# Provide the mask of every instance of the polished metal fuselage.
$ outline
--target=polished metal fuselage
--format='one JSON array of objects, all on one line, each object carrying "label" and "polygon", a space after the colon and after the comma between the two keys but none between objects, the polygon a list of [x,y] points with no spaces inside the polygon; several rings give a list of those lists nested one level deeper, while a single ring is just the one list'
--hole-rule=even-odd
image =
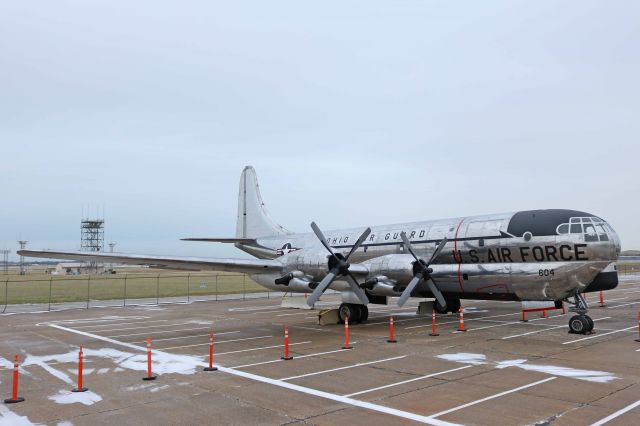
[{"label": "polished metal fuselage", "polygon": [[[351,264],[360,264],[359,278],[379,277],[384,284],[370,290],[370,294],[397,296],[399,288],[411,281],[413,258],[406,251],[399,234],[404,231],[421,257],[428,259],[444,236],[448,241],[444,249],[433,263],[433,277],[442,293],[453,297],[482,299],[487,298],[511,300],[561,300],[586,289],[604,272],[611,279],[620,249],[620,241],[613,228],[597,217],[581,212],[557,210],[555,216],[548,218],[542,213],[550,211],[533,211],[458,218],[378,226],[372,227],[371,235],[350,259]],[[238,244],[239,248],[259,258],[276,258],[286,264],[288,271],[301,271],[307,281],[319,281],[327,271],[326,253],[313,233],[302,233],[259,238],[255,245]],[[364,228],[325,231],[328,243],[337,251],[347,253]],[[274,285],[274,276],[267,274],[255,274],[254,279],[262,285],[275,290],[283,290],[282,286]],[[567,229],[579,228],[582,232],[570,233],[555,232],[555,228],[563,230],[562,215],[567,216]],[[414,296],[429,297],[430,293],[425,283],[413,292]],[[336,290],[349,291],[344,282],[336,281],[331,287]],[[303,285],[287,291],[312,291]],[[533,232],[528,231],[529,222]]]}]

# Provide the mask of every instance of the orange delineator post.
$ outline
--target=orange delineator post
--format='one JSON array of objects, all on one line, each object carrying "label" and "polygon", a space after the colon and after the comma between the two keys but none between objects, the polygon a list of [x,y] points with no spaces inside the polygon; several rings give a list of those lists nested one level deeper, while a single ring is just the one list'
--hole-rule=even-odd
[{"label": "orange delineator post", "polygon": [[345,345],[341,348],[344,349],[352,349],[352,346],[350,346],[349,341],[349,320],[348,316],[346,317],[345,318]]},{"label": "orange delineator post", "polygon": [[289,354],[289,339],[288,326],[284,325],[284,355],[280,358],[285,361],[290,360],[294,358]]},{"label": "orange delineator post", "polygon": [[25,399],[18,396],[19,372],[19,356],[15,353],[14,360],[13,380],[12,391],[12,397],[3,401],[7,404],[23,402]]},{"label": "orange delineator post", "polygon": [[439,335],[436,331],[436,313],[434,308],[432,311],[432,316],[431,333],[428,335],[433,336],[439,336]]},{"label": "orange delineator post", "polygon": [[158,377],[152,374],[152,365],[151,344],[151,339],[147,337],[146,341],[147,353],[147,376],[142,379],[146,381],[154,380]]},{"label": "orange delineator post", "polygon": [[600,291],[599,299],[600,307],[605,307],[603,292],[604,291]]},{"label": "orange delineator post", "polygon": [[209,365],[202,370],[207,371],[218,371],[217,367],[214,367],[213,364],[214,343],[214,333],[210,333],[209,338]]},{"label": "orange delineator post", "polygon": [[545,309],[541,312],[543,312],[542,317],[544,318],[548,318],[547,310]]},{"label": "orange delineator post", "polygon": [[521,322],[528,322],[528,320],[526,318],[526,311],[523,309],[522,311]]},{"label": "orange delineator post", "polygon": [[83,386],[83,348],[81,345],[80,347],[78,359],[78,372],[77,387],[73,389],[72,388],[72,392],[84,392],[88,390],[88,388],[84,387]]},{"label": "orange delineator post", "polygon": [[395,343],[398,341],[395,339],[394,332],[394,320],[393,316],[390,316],[389,336],[389,339],[386,341],[389,343]]},{"label": "orange delineator post", "polygon": [[461,306],[459,311],[460,315],[459,318],[460,318],[459,322],[459,326],[458,331],[462,332],[466,332],[467,330],[465,329],[464,320],[463,307]]},{"label": "orange delineator post", "polygon": [[634,340],[637,342],[640,342],[640,313],[639,311],[637,315],[638,329],[638,338]]}]

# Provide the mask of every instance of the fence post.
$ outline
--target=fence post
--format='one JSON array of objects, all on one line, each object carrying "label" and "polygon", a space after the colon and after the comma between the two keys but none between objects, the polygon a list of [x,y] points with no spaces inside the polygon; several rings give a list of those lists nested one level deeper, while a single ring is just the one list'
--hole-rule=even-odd
[{"label": "fence post", "polygon": [[159,282],[160,274],[157,275],[156,286],[156,305],[159,305]]},{"label": "fence post", "polygon": [[3,313],[5,313],[8,303],[8,285],[9,279],[7,278],[5,282],[5,305],[3,309]]},{"label": "fence post", "polygon": [[243,274],[243,301],[245,300],[246,296],[246,274]]},{"label": "fence post", "polygon": [[187,303],[190,303],[190,273],[188,273],[187,280]]},{"label": "fence post", "polygon": [[50,313],[51,309],[51,305],[52,289],[52,276],[50,276],[49,285],[49,291],[48,306],[48,310]]},{"label": "fence post", "polygon": [[123,307],[126,307],[126,303],[127,285],[127,279],[128,275],[129,274],[125,273],[124,284],[123,305]]},{"label": "fence post", "polygon": [[215,300],[218,301],[218,274],[216,274],[215,277]]},{"label": "fence post", "polygon": [[86,309],[90,308],[89,307],[90,299],[90,291],[91,275],[88,276],[87,285],[87,300]]}]

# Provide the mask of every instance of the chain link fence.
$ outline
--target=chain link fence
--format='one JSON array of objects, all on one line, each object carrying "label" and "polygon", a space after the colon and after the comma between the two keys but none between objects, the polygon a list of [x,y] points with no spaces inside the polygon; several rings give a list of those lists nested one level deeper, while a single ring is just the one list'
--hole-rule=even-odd
[{"label": "chain link fence", "polygon": [[137,305],[157,305],[163,303],[190,303],[196,301],[265,298],[272,298],[272,293],[252,280],[249,276],[242,274],[164,273],[122,273],[110,275],[51,275],[25,276],[15,275],[0,276],[0,312],[7,313],[60,310],[74,308],[107,307],[123,307]]}]

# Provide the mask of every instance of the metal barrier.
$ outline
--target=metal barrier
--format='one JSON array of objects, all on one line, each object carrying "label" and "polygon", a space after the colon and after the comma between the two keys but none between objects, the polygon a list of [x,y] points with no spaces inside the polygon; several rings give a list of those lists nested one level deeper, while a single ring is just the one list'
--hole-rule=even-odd
[{"label": "metal barrier", "polygon": [[156,305],[164,303],[187,303],[206,300],[251,299],[261,297],[271,297],[271,293],[244,274],[194,273],[123,273],[108,275],[37,275],[9,276],[4,279],[0,278],[0,306],[3,312],[26,312],[60,310],[72,308],[109,307],[139,305]]}]

